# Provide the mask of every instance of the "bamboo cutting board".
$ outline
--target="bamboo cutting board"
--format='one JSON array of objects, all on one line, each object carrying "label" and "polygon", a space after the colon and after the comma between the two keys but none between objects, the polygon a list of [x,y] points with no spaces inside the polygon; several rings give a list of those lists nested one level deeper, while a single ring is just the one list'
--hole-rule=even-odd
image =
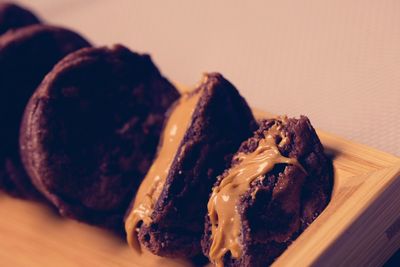
[{"label": "bamboo cutting board", "polygon": [[[400,158],[343,139],[320,131],[318,132],[327,153],[333,157],[335,185],[331,202],[322,214],[310,226],[284,253],[274,264],[274,266],[304,266],[312,264],[337,265],[381,265],[400,247]],[[59,217],[55,211],[45,205],[14,199],[2,194],[0,198],[0,266],[31,267],[66,266],[191,266],[191,264],[182,260],[164,259],[146,253],[140,256],[131,251],[123,240],[103,230],[67,219]],[[257,117],[268,117],[268,113],[256,112]]]}]

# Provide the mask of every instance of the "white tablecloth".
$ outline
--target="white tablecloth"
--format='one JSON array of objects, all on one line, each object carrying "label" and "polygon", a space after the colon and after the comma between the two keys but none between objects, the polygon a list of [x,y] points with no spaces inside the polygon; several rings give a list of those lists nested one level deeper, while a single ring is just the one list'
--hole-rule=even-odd
[{"label": "white tablecloth", "polygon": [[309,116],[316,127],[400,156],[400,0],[346,0],[324,1],[315,0],[291,1],[188,1],[170,0],[166,1],[98,0],[25,0],[20,3],[36,10],[41,17],[49,22],[73,28],[98,45],[121,43],[135,50],[150,53],[155,61],[169,79],[188,84],[195,84],[202,72],[219,71],[234,83],[252,105],[273,113],[295,115],[304,114]]}]

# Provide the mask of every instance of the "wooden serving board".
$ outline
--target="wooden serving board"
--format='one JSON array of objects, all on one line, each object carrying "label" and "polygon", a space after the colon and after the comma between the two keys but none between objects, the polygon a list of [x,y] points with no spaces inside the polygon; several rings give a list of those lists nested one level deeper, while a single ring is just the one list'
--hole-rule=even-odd
[{"label": "wooden serving board", "polygon": [[[383,264],[400,246],[400,158],[348,141],[336,136],[319,131],[319,135],[327,153],[333,157],[335,181],[334,190],[331,202],[325,210],[295,242],[275,261],[274,266],[303,266],[321,263],[331,266],[342,265],[361,266]],[[59,217],[54,210],[42,204],[28,202],[11,198],[3,194],[0,198],[0,266],[41,266],[98,266],[192,266],[189,262],[182,260],[160,258],[147,253],[139,256],[129,249],[125,241],[103,230],[67,219]],[[269,117],[267,113],[255,111],[257,117]]]}]

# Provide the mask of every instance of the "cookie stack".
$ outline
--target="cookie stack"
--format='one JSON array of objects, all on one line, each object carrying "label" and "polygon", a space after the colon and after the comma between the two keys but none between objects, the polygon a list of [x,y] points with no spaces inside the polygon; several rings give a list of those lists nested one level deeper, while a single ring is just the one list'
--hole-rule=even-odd
[{"label": "cookie stack", "polygon": [[69,30],[41,23],[33,14],[12,4],[2,4],[1,9],[1,28],[10,27],[0,38],[0,100],[0,120],[3,126],[0,140],[0,184],[2,189],[16,196],[27,198],[44,197],[57,207],[62,215],[119,231],[123,230],[123,216],[137,187],[150,166],[156,150],[166,110],[180,96],[174,86],[163,77],[147,55],[140,55],[120,46],[94,48],[81,36]]},{"label": "cookie stack", "polygon": [[0,4],[0,97],[1,101],[0,110],[0,122],[3,126],[0,132],[0,184],[3,189],[14,195],[27,198],[37,198],[39,195],[32,185],[21,163],[19,152],[18,138],[21,119],[26,105],[30,97],[46,75],[58,61],[71,52],[90,45],[83,37],[69,30],[44,24],[34,15],[30,12],[13,4]]},{"label": "cookie stack", "polygon": [[126,232],[128,243],[139,252],[146,249],[157,255],[169,257],[191,257],[203,254],[218,266],[259,266],[269,264],[320,214],[329,202],[332,186],[331,166],[315,131],[306,117],[294,118],[281,117],[256,121],[247,103],[234,86],[219,73],[206,73],[194,90],[181,93],[162,75],[149,56],[136,53],[121,45],[109,47],[93,47],[81,36],[69,30],[44,24],[31,12],[12,4],[0,4],[0,121],[3,126],[0,136],[0,188],[14,196],[48,201],[58,209],[61,215],[118,232]]}]

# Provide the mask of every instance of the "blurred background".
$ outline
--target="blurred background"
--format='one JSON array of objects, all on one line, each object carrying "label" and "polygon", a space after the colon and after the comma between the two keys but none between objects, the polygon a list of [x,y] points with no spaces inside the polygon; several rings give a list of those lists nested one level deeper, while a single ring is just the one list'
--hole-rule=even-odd
[{"label": "blurred background", "polygon": [[203,72],[216,71],[220,72],[236,85],[252,106],[274,113],[295,116],[302,114],[309,116],[315,127],[399,156],[400,148],[400,0],[350,0],[323,1],[313,0],[291,1],[189,1],[171,0],[167,1],[97,0],[22,0],[18,3],[33,9],[46,21],[75,29],[97,45],[123,44],[134,50],[151,54],[156,63],[170,80],[189,85],[196,84]]}]

